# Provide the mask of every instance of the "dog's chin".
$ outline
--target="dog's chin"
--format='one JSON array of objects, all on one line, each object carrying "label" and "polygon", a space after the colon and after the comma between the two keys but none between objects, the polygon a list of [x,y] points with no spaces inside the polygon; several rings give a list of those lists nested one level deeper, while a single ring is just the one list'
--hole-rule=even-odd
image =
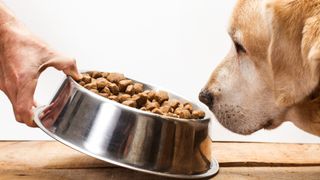
[{"label": "dog's chin", "polygon": [[[260,119],[256,116],[257,119],[254,119],[250,118],[251,116],[246,117],[244,114],[247,114],[242,112],[241,113],[241,108],[239,113],[238,111],[234,112],[228,108],[227,109],[215,108],[211,108],[211,110],[215,115],[219,123],[227,129],[235,133],[243,135],[249,135],[258,131],[262,129],[267,129],[269,130],[277,128],[281,123],[279,123],[272,119],[264,119],[263,117],[259,117],[262,119]],[[232,115],[228,114],[229,112],[233,112]]]},{"label": "dog's chin", "polygon": [[232,132],[238,134],[245,135],[249,135],[261,129],[263,129],[263,126],[261,125],[251,125],[249,120],[240,119],[242,120],[235,118],[237,117],[232,118],[228,118],[222,117],[218,114],[220,113],[216,113],[213,111],[216,117],[216,118],[221,125]]},{"label": "dog's chin", "polygon": [[248,127],[229,125],[227,124],[223,121],[217,120],[227,129],[235,133],[243,135],[250,135],[262,129],[271,130],[276,128],[280,126],[281,123],[275,123],[275,121],[273,120],[269,120],[265,123],[256,127]]},{"label": "dog's chin", "polygon": [[231,128],[224,126],[226,128],[232,132],[237,134],[244,135],[250,135],[255,132],[259,130],[261,129],[249,129],[245,128],[241,129],[243,128],[239,128],[233,129],[235,128]]}]

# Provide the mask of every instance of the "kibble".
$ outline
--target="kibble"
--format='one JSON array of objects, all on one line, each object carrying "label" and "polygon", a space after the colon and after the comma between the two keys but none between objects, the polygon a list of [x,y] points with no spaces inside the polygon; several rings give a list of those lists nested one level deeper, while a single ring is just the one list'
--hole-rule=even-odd
[{"label": "kibble", "polygon": [[109,96],[113,95],[112,94],[110,90],[106,85],[101,91],[101,93],[109,94],[107,95]]},{"label": "kibble", "polygon": [[114,95],[112,95],[108,97],[109,99],[114,101],[119,102],[119,100],[118,96]]},{"label": "kibble", "polygon": [[119,93],[119,87],[114,83],[111,83],[107,84],[107,85],[110,90],[114,95],[118,95]]},{"label": "kibble", "polygon": [[160,109],[156,108],[151,111],[156,114],[163,115],[164,114]]},{"label": "kibble", "polygon": [[95,79],[102,77],[102,72],[99,72],[96,71],[92,72],[92,78],[96,78]]},{"label": "kibble", "polygon": [[134,86],[133,85],[129,85],[129,87],[128,85],[125,91],[125,93],[132,95],[134,94]]},{"label": "kibble", "polygon": [[161,105],[166,106],[167,105],[175,109],[179,106],[180,102],[178,100],[174,99],[171,100],[170,100],[163,102],[163,104]]},{"label": "kibble", "polygon": [[140,95],[134,95],[132,96],[132,100],[133,100],[137,103],[137,107],[139,108],[145,105],[147,101],[147,96],[143,94],[138,94]]},{"label": "kibble", "polygon": [[156,93],[156,92],[152,90],[153,91],[148,91],[146,92],[148,96],[148,100],[152,101],[155,97]]},{"label": "kibble", "polygon": [[168,93],[164,91],[159,91],[155,94],[155,98],[160,104],[165,101],[169,99]]},{"label": "kibble", "polygon": [[143,84],[139,83],[135,83],[133,86],[133,90],[135,94],[137,94],[143,92],[143,86],[144,88]]},{"label": "kibble", "polygon": [[98,90],[99,89],[103,89],[108,83],[108,81],[104,78],[100,78],[102,77],[98,78],[96,81]]},{"label": "kibble", "polygon": [[185,103],[184,105],[184,109],[188,110],[192,112],[193,110],[193,106],[189,103]]},{"label": "kibble", "polygon": [[82,80],[84,83],[89,84],[87,83],[91,83],[91,76],[88,74],[84,74],[83,73],[81,81]]},{"label": "kibble", "polygon": [[81,81],[78,83],[82,86],[86,85],[87,84],[83,81]]},{"label": "kibble", "polygon": [[194,110],[192,113],[193,118],[196,119],[203,119],[205,117],[205,113],[202,111],[198,110]]},{"label": "kibble", "polygon": [[128,100],[121,103],[127,106],[134,107],[134,109],[137,105],[135,101],[131,100]]},{"label": "kibble", "polygon": [[102,77],[107,78],[109,74],[108,72],[103,72],[101,73]]},{"label": "kibble", "polygon": [[84,86],[85,88],[90,90],[95,89],[97,89],[97,84],[93,82],[92,83],[86,84]]},{"label": "kibble", "polygon": [[179,111],[179,114],[178,114],[180,118],[186,119],[190,119],[192,117],[190,111],[188,110],[182,109],[184,110]]},{"label": "kibble", "polygon": [[134,82],[131,80],[122,80],[120,81],[119,82],[118,87],[119,85],[119,89],[121,92],[125,92],[126,88],[131,84]]},{"label": "kibble", "polygon": [[107,77],[107,80],[111,81],[109,82],[117,83],[121,81],[122,80],[126,79],[124,75],[119,73],[109,73]]},{"label": "kibble", "polygon": [[101,96],[117,102],[130,107],[139,109],[143,111],[151,112],[159,115],[166,116],[174,118],[191,119],[203,119],[205,116],[205,112],[198,110],[193,107],[191,103],[187,102],[182,102],[176,99],[171,99],[168,93],[164,91],[145,90],[144,85],[126,78],[123,74],[119,73],[114,73],[94,71],[90,71],[82,74],[82,78],[77,82],[82,86],[91,91]]},{"label": "kibble", "polygon": [[121,101],[121,103],[130,99],[131,97],[131,95],[127,94],[119,94],[118,97],[120,103]]},{"label": "kibble", "polygon": [[156,108],[159,108],[160,106],[160,104],[159,103],[154,101],[154,102],[147,101],[146,105],[145,106],[147,110],[151,111]]}]

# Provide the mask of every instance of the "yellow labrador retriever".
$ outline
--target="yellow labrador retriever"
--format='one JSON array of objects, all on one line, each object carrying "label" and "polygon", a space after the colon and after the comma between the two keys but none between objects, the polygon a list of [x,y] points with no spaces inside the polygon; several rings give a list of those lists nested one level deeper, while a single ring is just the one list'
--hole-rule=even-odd
[{"label": "yellow labrador retriever", "polygon": [[276,128],[285,121],[291,121],[298,127],[313,134],[320,136],[320,88],[319,84],[320,72],[320,0],[239,0],[233,13],[229,29],[230,36],[234,44],[229,53],[222,62],[215,70],[199,96],[200,100],[208,105],[222,125],[234,132],[242,134],[249,134],[263,128],[268,129]]}]

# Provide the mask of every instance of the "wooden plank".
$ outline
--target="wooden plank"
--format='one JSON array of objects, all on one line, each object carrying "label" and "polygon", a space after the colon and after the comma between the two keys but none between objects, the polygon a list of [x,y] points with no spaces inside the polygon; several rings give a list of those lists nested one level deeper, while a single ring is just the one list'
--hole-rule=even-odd
[{"label": "wooden plank", "polygon": [[[217,142],[212,145],[213,152],[222,167],[249,166],[255,167],[262,166],[287,166],[291,165],[298,166],[320,166],[320,145],[316,144],[285,144],[263,143],[223,143]],[[55,141],[32,141],[30,142],[0,142],[0,169],[29,169],[36,168],[59,169],[93,168],[104,167],[115,167],[115,166],[93,158],[78,152]]]},{"label": "wooden plank", "polygon": [[222,166],[259,166],[272,165],[279,166],[296,165],[300,166],[313,165],[320,165],[320,144],[292,144],[270,143],[222,143],[218,142],[212,144],[212,150],[215,156]]},{"label": "wooden plank", "polygon": [[[157,176],[141,173],[134,171],[122,168],[107,168],[79,169],[49,169],[27,170],[0,170],[0,180],[13,180],[17,179],[22,180],[76,180],[80,179],[85,180],[92,180],[90,179],[99,180],[130,180],[134,179],[145,180],[157,180],[170,179]],[[241,180],[267,180],[271,179],[284,180],[299,180],[303,179],[310,180],[319,180],[320,174],[320,166],[313,166],[311,167],[222,167],[217,175],[211,179],[218,180],[224,180],[228,179]]]},{"label": "wooden plank", "polygon": [[229,179],[240,180],[259,180],[263,179],[270,180],[303,180],[301,179],[310,180],[319,180],[320,176],[320,166],[313,166],[311,167],[222,167],[217,175],[217,177],[212,179],[223,180]]},{"label": "wooden plank", "polygon": [[68,147],[57,142],[53,141],[32,141],[30,142],[0,142],[0,169],[21,169],[44,168],[66,168],[86,168],[105,167],[114,166],[109,164],[91,157],[83,154]]}]

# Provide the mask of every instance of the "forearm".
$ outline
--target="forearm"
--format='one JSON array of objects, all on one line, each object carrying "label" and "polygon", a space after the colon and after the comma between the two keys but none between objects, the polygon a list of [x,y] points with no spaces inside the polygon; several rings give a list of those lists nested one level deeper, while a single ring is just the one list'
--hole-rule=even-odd
[{"label": "forearm", "polygon": [[7,64],[5,61],[8,58],[4,55],[6,55],[6,52],[10,51],[14,46],[11,41],[16,41],[15,38],[15,36],[13,30],[14,25],[18,22],[13,14],[4,4],[4,3],[0,0],[0,72],[0,77],[3,77],[2,72],[3,74],[3,68],[7,68],[3,66]]},{"label": "forearm", "polygon": [[17,20],[13,14],[4,4],[1,0],[0,1],[0,90],[4,92],[8,97],[12,104],[15,115],[17,121],[25,123],[29,126],[35,127],[35,124],[32,120],[33,113],[32,108],[36,105],[33,97],[39,75],[47,67],[53,67],[64,72],[66,74],[72,76],[76,79],[80,79],[80,75],[77,69],[76,64],[74,59],[68,58],[53,50],[44,42],[32,34],[22,23]]}]

